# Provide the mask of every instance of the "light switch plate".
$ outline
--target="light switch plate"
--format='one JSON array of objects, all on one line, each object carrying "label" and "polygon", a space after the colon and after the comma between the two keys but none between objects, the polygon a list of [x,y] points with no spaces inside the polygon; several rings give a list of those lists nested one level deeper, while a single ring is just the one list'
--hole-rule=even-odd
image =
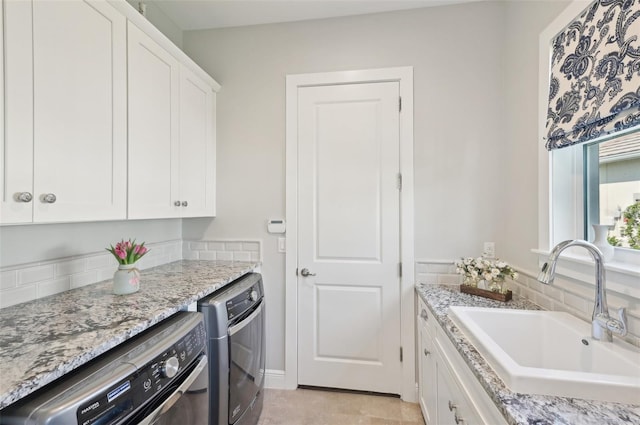
[{"label": "light switch plate", "polygon": [[286,238],[283,237],[279,237],[278,240],[278,252],[281,253],[285,253],[286,251]]}]

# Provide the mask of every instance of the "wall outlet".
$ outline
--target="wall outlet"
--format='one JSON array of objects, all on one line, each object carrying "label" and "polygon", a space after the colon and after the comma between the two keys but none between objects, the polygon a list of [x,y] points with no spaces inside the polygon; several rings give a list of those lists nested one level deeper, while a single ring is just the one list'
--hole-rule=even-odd
[{"label": "wall outlet", "polygon": [[281,253],[285,253],[286,251],[286,238],[283,237],[279,237],[278,240],[278,252]]},{"label": "wall outlet", "polygon": [[496,257],[495,256],[495,243],[493,242],[484,242],[483,257],[492,258]]}]

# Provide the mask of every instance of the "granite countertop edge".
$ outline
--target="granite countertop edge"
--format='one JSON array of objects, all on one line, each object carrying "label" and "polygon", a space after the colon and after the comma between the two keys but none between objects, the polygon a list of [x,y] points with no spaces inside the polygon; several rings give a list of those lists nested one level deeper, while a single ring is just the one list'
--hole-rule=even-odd
[{"label": "granite countertop edge", "polygon": [[531,310],[540,310],[540,307],[523,298],[515,296],[512,301],[505,303],[461,293],[457,285],[425,284],[416,284],[416,292],[429,308],[449,339],[507,422],[511,425],[572,425],[578,423],[585,425],[608,424],[640,424],[640,406],[553,396],[514,393],[506,386],[472,344],[449,318],[447,313],[449,306],[469,306]]},{"label": "granite countertop edge", "polygon": [[111,291],[112,281],[108,280],[0,310],[0,374],[3,379],[0,388],[0,410],[12,404],[171,316],[260,266],[260,262],[245,262],[190,260],[181,260],[141,271],[141,288],[139,292],[127,295],[113,295]]}]

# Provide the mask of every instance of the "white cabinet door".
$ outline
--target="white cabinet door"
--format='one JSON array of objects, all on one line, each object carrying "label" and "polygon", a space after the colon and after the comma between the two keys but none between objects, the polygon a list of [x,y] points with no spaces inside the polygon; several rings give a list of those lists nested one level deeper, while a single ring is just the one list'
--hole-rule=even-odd
[{"label": "white cabinet door", "polygon": [[437,424],[436,418],[437,400],[437,393],[438,389],[437,384],[436,354],[433,345],[433,337],[427,331],[425,327],[420,326],[420,338],[421,340],[419,356],[419,391],[420,403],[425,421],[429,425],[433,425]]},{"label": "white cabinet door", "polygon": [[[126,219],[126,19],[105,2],[84,1],[62,2],[34,1],[33,5],[34,111],[34,222]],[[51,193],[57,197],[55,203],[42,202],[42,196]]]},{"label": "white cabinet door", "polygon": [[[445,365],[440,362],[437,367],[438,393],[437,419],[436,423],[439,425],[456,425],[456,419],[457,411],[460,407],[458,390],[449,375]],[[459,419],[465,419],[458,415]]]},{"label": "white cabinet door", "polygon": [[[467,397],[468,396],[459,385],[448,365],[446,361],[438,361],[437,368],[438,389],[437,412],[438,424],[451,424],[480,425],[484,423],[479,417],[472,403]],[[490,422],[497,424],[501,422]]]},{"label": "white cabinet door", "polygon": [[4,39],[2,44],[4,65],[2,69],[4,82],[2,102],[4,115],[0,154],[2,169],[0,173],[0,189],[2,198],[0,204],[0,219],[1,223],[28,223],[33,221],[33,201],[19,201],[19,194],[33,196],[33,61],[32,50],[27,47],[32,45],[32,11],[31,2],[23,1],[3,1],[3,28],[2,35]]},{"label": "white cabinet door", "polygon": [[[5,78],[6,126],[3,163],[3,223],[81,221],[124,219],[126,213],[126,19],[104,1],[48,2],[44,1],[28,2],[5,1],[6,40],[5,61],[7,65]],[[32,202],[18,202],[15,195],[29,191],[33,196]],[[44,200],[47,194],[50,202]]]},{"label": "white cabinet door", "polygon": [[129,148],[129,198],[128,218],[156,218],[179,217],[181,212],[179,193],[179,103],[180,65],[176,59],[129,21],[128,26]]},{"label": "white cabinet door", "polygon": [[427,425],[433,425],[437,424],[437,398],[438,394],[437,371],[437,353],[435,347],[435,327],[431,325],[430,321],[435,320],[430,314],[423,302],[420,301],[418,307],[419,313],[418,317],[419,341],[418,363],[419,369],[419,401],[424,418]]},{"label": "white cabinet door", "polygon": [[180,77],[180,198],[182,209],[182,217],[215,216],[215,209],[215,95],[212,88],[182,65]]}]

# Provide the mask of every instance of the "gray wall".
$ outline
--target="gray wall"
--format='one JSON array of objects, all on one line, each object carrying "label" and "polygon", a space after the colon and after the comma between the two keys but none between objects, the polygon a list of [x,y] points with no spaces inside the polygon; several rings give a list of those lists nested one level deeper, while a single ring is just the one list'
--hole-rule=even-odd
[{"label": "gray wall", "polygon": [[537,255],[531,253],[531,248],[538,248],[538,148],[542,141],[538,140],[538,71],[539,35],[560,13],[571,2],[565,1],[523,1],[521,2],[505,2],[506,15],[505,24],[505,59],[504,100],[507,106],[503,122],[502,146],[505,154],[505,161],[500,165],[504,191],[499,208],[503,210],[501,226],[495,237],[497,254],[516,265],[531,271],[537,270]]},{"label": "gray wall", "polygon": [[137,10],[141,1],[146,5],[146,18],[178,47],[182,48],[183,42],[183,32],[161,9],[158,5],[156,0],[149,1],[139,0],[127,0],[128,3]]},{"label": "gray wall", "polygon": [[[223,86],[218,98],[218,219],[184,221],[184,238],[258,237],[264,240],[264,272],[269,302],[267,368],[284,369],[284,255],[277,253],[276,238],[266,232],[266,220],[285,215],[285,75],[290,74],[402,66],[414,66],[415,125],[415,210],[416,258],[448,259],[481,253],[483,241],[495,241],[498,255],[518,265],[536,267],[528,251],[537,245],[537,68],[537,37],[542,28],[567,4],[555,2],[486,2],[363,16],[184,33],[184,50]],[[523,213],[525,221],[516,216]]]},{"label": "gray wall", "polygon": [[168,219],[166,220],[147,220],[57,224],[47,224],[4,226],[0,226],[0,267],[16,265],[30,262],[51,260],[59,258],[103,251],[108,246],[117,242],[122,239],[135,239],[149,243],[168,241],[181,238],[181,219]]}]

